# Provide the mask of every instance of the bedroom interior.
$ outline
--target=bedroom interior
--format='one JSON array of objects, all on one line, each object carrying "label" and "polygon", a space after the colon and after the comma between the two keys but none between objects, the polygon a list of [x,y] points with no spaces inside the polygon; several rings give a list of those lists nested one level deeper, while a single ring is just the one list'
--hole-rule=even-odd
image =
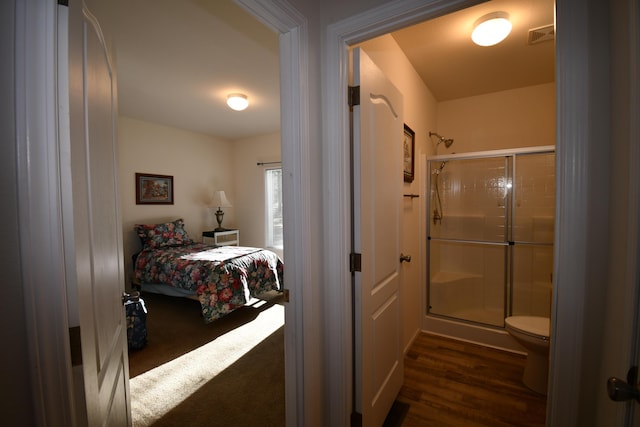
[{"label": "bedroom interior", "polygon": [[[119,179],[127,284],[141,289],[148,311],[147,320],[148,342],[144,348],[130,352],[132,414],[135,426],[171,421],[168,410],[179,411],[198,393],[225,380],[231,371],[238,381],[226,381],[224,387],[230,400],[219,404],[230,406],[226,412],[229,420],[245,418],[249,426],[252,414],[242,414],[237,398],[259,401],[264,395],[271,398],[263,406],[263,416],[274,418],[273,425],[280,425],[284,419],[283,300],[280,292],[264,291],[258,300],[231,286],[229,299],[210,302],[225,289],[203,298],[207,303],[150,293],[148,284],[134,273],[134,265],[148,264],[136,255],[147,246],[146,237],[173,235],[161,245],[173,250],[186,248],[173,232],[177,229],[197,246],[199,242],[225,244],[221,249],[266,248],[264,173],[280,166],[278,36],[229,0],[212,2],[200,1],[178,4],[169,1],[115,2],[103,6],[117,36],[113,41],[118,73],[119,123]],[[171,203],[137,203],[135,175],[141,173],[171,177],[173,196]],[[245,273],[246,265],[261,265],[248,257],[267,255],[282,274],[283,247],[276,245],[220,264],[209,275],[219,277],[229,272],[239,280],[262,272]],[[232,109],[226,104],[229,93],[244,92],[249,104],[244,111]],[[184,361],[207,368],[191,374]],[[252,366],[248,371],[240,366],[248,360]],[[253,378],[243,387],[240,378]],[[172,386],[157,378],[171,378]],[[149,377],[156,387],[148,388]],[[152,225],[146,232],[142,225]]]},{"label": "bedroom interior", "polygon": [[[265,204],[246,194],[252,185],[249,175],[263,172],[255,163],[279,161],[279,134],[276,127],[258,136],[243,136],[236,140],[228,135],[212,136],[205,130],[194,130],[192,126],[177,122],[165,115],[161,121],[127,110],[145,97],[135,89],[144,87],[136,82],[128,81],[128,71],[140,67],[139,60],[146,55],[127,57],[123,50],[122,57],[118,56],[118,65],[123,68],[119,75],[120,103],[120,175],[125,249],[130,255],[138,249],[138,242],[132,227],[139,223],[171,221],[184,216],[190,236],[197,236],[216,227],[215,208],[211,203],[215,191],[225,189],[233,207],[225,209],[225,225],[242,229],[242,244],[261,246],[259,238],[251,237],[263,234],[263,229],[252,218],[256,206]],[[176,204],[171,207],[137,209],[133,204],[132,174],[146,167],[146,172],[169,173],[175,175]],[[461,134],[460,119],[453,114],[439,113],[470,106],[443,101],[438,103],[439,115],[428,114],[429,120],[412,126],[418,130],[417,140],[421,151],[428,155],[432,147],[425,142],[430,127],[446,135],[455,135],[457,147],[471,140],[468,135]],[[126,24],[132,25],[136,18],[128,5],[128,18],[121,21],[120,37],[126,41],[139,23],[126,29]],[[230,16],[237,17],[232,1],[227,1],[223,21],[233,27],[235,21]],[[545,103],[550,91],[549,84],[516,94],[536,98],[535,92],[543,91]],[[384,52],[388,40],[383,38],[362,44],[367,48]],[[266,50],[276,54],[276,60],[270,57],[267,63],[275,65],[276,84],[270,84],[277,89],[277,38],[272,33],[275,43],[268,46]],[[213,13],[213,3],[199,1],[197,7]],[[156,39],[165,40],[167,45],[174,45],[175,34],[167,34],[167,40],[155,35]],[[163,20],[159,6],[151,18],[161,24]],[[253,36],[252,41],[261,40],[260,44],[267,43],[262,32],[260,37]],[[404,54],[408,55],[410,47],[401,44]],[[215,95],[219,98],[225,97],[231,89]],[[247,68],[247,58],[237,59],[244,62],[239,67]],[[161,105],[161,100],[150,100],[150,105]],[[397,44],[401,39],[400,32],[393,35]],[[266,97],[263,101],[277,99],[277,94]],[[196,176],[192,175],[193,170],[204,171]],[[404,330],[406,344],[411,338]],[[413,307],[407,315],[421,309]],[[498,144],[495,139],[485,144]],[[379,61],[384,62],[384,55],[380,54]],[[185,101],[175,100],[177,106]],[[170,97],[178,96],[171,90]],[[502,102],[488,99],[484,102]],[[246,112],[254,108],[253,102]],[[411,218],[414,224],[420,219]]]}]

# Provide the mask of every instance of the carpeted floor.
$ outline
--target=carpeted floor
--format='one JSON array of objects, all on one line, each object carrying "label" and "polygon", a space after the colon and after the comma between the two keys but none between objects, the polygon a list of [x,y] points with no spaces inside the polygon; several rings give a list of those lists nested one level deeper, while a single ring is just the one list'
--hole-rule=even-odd
[{"label": "carpeted floor", "polygon": [[204,324],[197,301],[151,294],[142,294],[148,309],[147,323],[148,343],[143,349],[131,352],[129,356],[133,427],[154,426],[283,426],[285,417],[284,388],[284,309],[281,296],[275,293],[269,301],[258,301],[252,306],[246,306],[210,324]]}]

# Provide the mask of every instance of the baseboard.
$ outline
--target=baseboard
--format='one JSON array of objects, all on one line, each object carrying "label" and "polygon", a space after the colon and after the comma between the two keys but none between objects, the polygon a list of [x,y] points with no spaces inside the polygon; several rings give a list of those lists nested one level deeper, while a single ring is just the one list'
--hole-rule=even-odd
[{"label": "baseboard", "polygon": [[424,327],[423,332],[441,336],[497,349],[525,355],[527,351],[519,344],[503,329],[490,328],[471,324],[452,321],[451,320],[425,316],[423,323]]}]

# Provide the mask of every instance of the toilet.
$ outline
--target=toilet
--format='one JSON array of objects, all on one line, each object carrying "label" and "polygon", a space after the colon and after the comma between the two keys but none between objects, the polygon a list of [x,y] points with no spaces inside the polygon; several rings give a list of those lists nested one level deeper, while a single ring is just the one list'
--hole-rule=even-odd
[{"label": "toilet", "polygon": [[527,356],[523,378],[523,383],[532,390],[538,393],[546,395],[547,391],[548,372],[549,362],[549,349],[550,319],[546,317],[532,316],[512,316],[505,319],[505,329],[513,338],[527,350]]}]

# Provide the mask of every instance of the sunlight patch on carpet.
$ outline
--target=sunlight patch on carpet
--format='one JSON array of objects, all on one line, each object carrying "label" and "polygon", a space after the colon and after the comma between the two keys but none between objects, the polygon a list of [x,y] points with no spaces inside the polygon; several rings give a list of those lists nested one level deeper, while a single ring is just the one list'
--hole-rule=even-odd
[{"label": "sunlight patch on carpet", "polygon": [[211,342],[163,365],[130,379],[130,386],[133,427],[145,427],[151,425],[194,393],[202,386],[235,362],[270,335],[284,325],[284,306],[275,305],[262,312],[253,320],[217,338]]}]

